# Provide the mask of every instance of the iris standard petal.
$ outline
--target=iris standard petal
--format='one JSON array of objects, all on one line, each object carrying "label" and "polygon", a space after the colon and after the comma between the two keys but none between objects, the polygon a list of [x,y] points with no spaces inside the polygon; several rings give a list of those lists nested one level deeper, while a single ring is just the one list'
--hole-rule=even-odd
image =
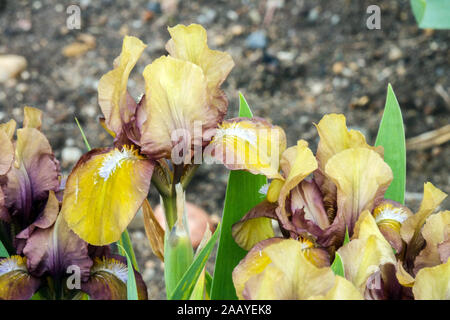
[{"label": "iris standard petal", "polygon": [[201,67],[206,78],[207,83],[208,95],[210,103],[222,116],[226,114],[228,103],[224,93],[219,87],[224,81],[233,67],[234,63],[230,55],[227,53],[209,49],[207,43],[207,34],[205,29],[201,26],[197,24],[192,24],[188,26],[178,25],[172,28],[168,28],[171,38],[166,45],[166,49],[172,57],[191,62]]},{"label": "iris standard petal", "polygon": [[127,86],[128,78],[131,72],[146,46],[142,41],[135,37],[127,36],[123,39],[122,52],[116,61],[119,62],[112,71],[110,71],[101,78],[98,85],[98,94],[99,104],[105,119],[106,127],[117,136],[121,133],[123,123],[129,122],[136,106],[136,104],[131,96],[127,92]]},{"label": "iris standard petal", "polygon": [[446,263],[441,264],[434,267],[426,268],[421,269],[418,273],[413,287],[414,298],[417,300],[450,300],[450,259],[448,259]]},{"label": "iris standard petal", "polygon": [[382,197],[393,178],[392,170],[375,151],[365,148],[351,148],[340,152],[329,159],[325,168],[325,173],[327,177],[333,181],[337,188],[337,215],[341,216],[345,222],[350,234],[352,234],[354,225],[360,214],[365,210],[373,211],[375,201]]},{"label": "iris standard petal", "polygon": [[[203,132],[215,128],[219,121],[215,110],[209,106],[207,98],[207,85],[205,77],[201,68],[193,63],[173,58],[169,56],[163,56],[145,68],[143,74],[146,84],[145,90],[146,94],[145,103],[143,110],[146,120],[142,125],[140,145],[143,153],[154,159],[165,158],[172,158],[172,149],[176,146],[184,151],[183,158],[189,155],[194,143],[203,146]],[[195,127],[199,130],[194,132]]]}]

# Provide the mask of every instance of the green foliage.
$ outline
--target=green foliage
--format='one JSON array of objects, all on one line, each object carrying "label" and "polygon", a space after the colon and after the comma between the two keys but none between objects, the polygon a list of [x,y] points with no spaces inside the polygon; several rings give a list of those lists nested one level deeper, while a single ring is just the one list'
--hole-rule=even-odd
[{"label": "green foliage", "polygon": [[126,253],[130,258],[134,267],[138,272],[139,270],[138,265],[129,235],[128,231],[126,229],[122,234],[120,239],[118,243],[120,244],[118,247],[120,255],[125,256]]},{"label": "green foliage", "polygon": [[[179,282],[172,294],[170,296],[170,300],[186,300],[190,298],[201,274],[205,267],[207,261],[217,241],[219,235],[221,231],[221,225],[219,225],[215,232],[207,243],[203,248],[196,256],[194,260]],[[207,282],[207,276],[205,276],[205,282]],[[198,296],[198,292],[194,295]]]},{"label": "green foliage", "polygon": [[[234,286],[232,280],[232,272],[238,263],[243,259],[247,252],[238,246],[233,239],[231,232],[232,225],[241,219],[249,210],[262,201],[262,197],[259,191],[262,186],[268,182],[264,175],[254,175],[245,171],[231,171],[229,175],[224,206],[222,221],[222,231],[220,237],[213,278],[211,297],[213,299],[237,299]],[[239,117],[253,117],[252,113],[243,95],[240,93],[240,102]]]},{"label": "green foliage", "polygon": [[345,277],[344,266],[342,259],[338,252],[335,253],[335,258],[331,266],[331,268],[335,275]]},{"label": "green foliage", "polygon": [[8,258],[9,256],[9,254],[2,242],[0,240],[0,258],[6,258],[4,257]]},{"label": "green foliage", "polygon": [[124,248],[120,246],[122,245],[118,244],[119,249],[121,247],[122,252],[124,252],[127,260],[128,275],[127,284],[127,300],[138,300],[138,294],[135,276],[134,273],[133,264],[131,260],[129,255],[126,252],[125,248]]},{"label": "green foliage", "polygon": [[413,13],[420,28],[443,29],[450,29],[450,4],[448,0],[410,0],[411,5]]},{"label": "green foliage", "polygon": [[393,200],[403,204],[404,200],[406,181],[406,156],[405,135],[401,110],[391,85],[389,83],[388,87],[385,107],[383,115],[376,140],[375,145],[384,147],[384,160],[392,169],[394,178],[385,194],[385,198]]}]

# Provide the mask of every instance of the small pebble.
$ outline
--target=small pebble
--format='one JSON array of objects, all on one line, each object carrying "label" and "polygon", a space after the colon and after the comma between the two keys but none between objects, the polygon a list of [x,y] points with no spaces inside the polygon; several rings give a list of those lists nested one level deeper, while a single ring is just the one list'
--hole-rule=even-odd
[{"label": "small pebble", "polygon": [[246,39],[245,43],[248,48],[253,49],[262,49],[266,47],[267,45],[267,38],[265,32],[261,30],[253,32],[246,38]]},{"label": "small pebble", "polygon": [[78,161],[79,159],[82,155],[82,151],[79,149],[75,147],[65,147],[62,151],[61,157],[64,164],[72,164]]}]

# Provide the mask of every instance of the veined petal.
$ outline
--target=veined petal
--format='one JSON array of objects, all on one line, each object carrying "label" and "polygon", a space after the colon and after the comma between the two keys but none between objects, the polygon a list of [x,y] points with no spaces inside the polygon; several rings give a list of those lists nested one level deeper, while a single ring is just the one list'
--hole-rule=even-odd
[{"label": "veined petal", "polygon": [[406,268],[408,272],[412,272],[414,268],[414,260],[424,245],[424,239],[422,235],[421,230],[426,220],[436,209],[445,198],[447,195],[430,183],[428,181],[424,186],[424,195],[418,212],[408,218],[401,227],[400,232],[401,237],[407,244],[406,253],[404,259]]},{"label": "veined petal", "polygon": [[37,290],[40,284],[40,280],[30,275],[28,272],[26,264],[26,259],[19,256],[11,256],[13,257],[2,259],[0,261],[0,300],[29,300]]},{"label": "veined petal", "polygon": [[335,280],[335,276],[330,268],[318,268],[307,259],[302,250],[302,244],[298,241],[289,239],[267,246],[262,250],[262,254],[266,255],[270,261],[263,271],[252,277],[247,281],[243,295],[248,299],[307,299],[313,296],[324,295],[333,288]]},{"label": "veined petal", "polygon": [[415,234],[420,232],[421,229],[429,215],[433,213],[440,204],[448,195],[436,188],[432,183],[428,182],[424,184],[424,193],[423,198],[418,212],[407,219],[402,226],[400,231],[402,238],[409,244]]},{"label": "veined petal", "polygon": [[341,151],[351,148],[358,148],[360,147],[372,149],[378,153],[383,157],[383,147],[372,147],[367,144],[364,135],[360,132],[356,130],[348,130],[345,116],[341,114],[328,114],[324,116],[316,127],[320,138],[316,155],[318,163],[319,169],[314,172],[315,180],[322,192],[324,197],[324,201],[327,212],[331,219],[335,217],[336,190],[336,185],[325,176],[325,167],[329,159]]},{"label": "veined petal", "polygon": [[[204,131],[215,128],[219,121],[217,114],[208,104],[207,95],[207,84],[202,69],[193,63],[173,58],[169,56],[163,56],[145,68],[143,74],[146,84],[146,96],[143,111],[146,115],[146,121],[142,124],[141,141],[142,152],[154,159],[164,158],[171,158],[172,150],[175,146],[183,148],[183,159],[190,152],[194,143],[203,146],[202,135]],[[199,128],[197,132],[193,130]]]},{"label": "veined petal", "polygon": [[11,214],[18,216],[18,220],[20,224],[20,228],[26,228],[36,219],[39,212],[32,208],[34,204],[47,200],[48,194],[51,190],[57,192],[60,184],[59,177],[59,163],[55,158],[49,143],[45,136],[38,130],[34,128],[24,128],[17,130],[17,139],[14,164],[8,173],[6,184],[3,188],[3,192],[5,197],[5,205]]},{"label": "veined petal", "polygon": [[438,265],[434,267],[426,268],[421,269],[418,273],[413,287],[414,298],[417,300],[450,300],[450,258],[446,263]]},{"label": "veined petal", "polygon": [[329,159],[325,168],[325,174],[333,181],[337,188],[337,214],[343,218],[350,234],[352,234],[354,225],[362,211],[367,210],[372,211],[375,202],[379,197],[383,195],[393,178],[392,170],[390,168],[376,152],[367,148],[350,148],[335,155]]},{"label": "veined petal", "polygon": [[212,50],[208,48],[206,30],[201,26],[197,24],[192,24],[188,26],[178,25],[168,29],[172,39],[167,42],[166,49],[172,57],[191,62],[201,67],[206,78],[208,91],[211,103],[222,115],[226,114],[228,103],[224,93],[220,90],[220,86],[224,81],[230,72],[234,65],[232,58],[228,53]]},{"label": "veined petal", "polygon": [[[287,220],[286,205],[286,199],[294,188],[304,179],[315,170],[317,169],[318,165],[316,160],[312,152],[308,147],[308,143],[303,140],[298,140],[296,148],[295,157],[291,157],[293,156],[292,148],[286,149],[290,151],[283,153],[281,161],[283,170],[286,177],[285,182],[281,189],[278,200],[280,208],[280,219],[283,224],[286,224]],[[289,169],[286,169],[288,165]]]},{"label": "veined petal", "polygon": [[154,165],[151,161],[138,154],[136,150],[125,146],[122,150],[116,149],[95,149],[86,154],[80,159],[67,180],[61,212],[69,227],[81,238],[91,244],[99,246],[109,244],[118,240],[142,204],[147,195]]},{"label": "veined petal", "polygon": [[98,94],[99,104],[105,117],[105,123],[108,129],[118,135],[122,129],[122,124],[128,122],[133,114],[136,104],[127,92],[127,86],[128,78],[131,72],[146,46],[142,41],[135,37],[127,36],[123,39],[122,51],[117,60],[118,64],[114,69],[103,76],[100,80],[98,86]]},{"label": "veined petal", "polygon": [[42,122],[42,111],[39,109],[31,107],[24,107],[24,118],[23,127],[26,128],[34,128],[38,130],[42,129],[41,128]]},{"label": "veined petal", "polygon": [[310,297],[309,300],[363,300],[363,297],[356,287],[352,283],[346,279],[340,276],[335,276],[335,282],[333,288],[328,291],[325,295],[317,296]]},{"label": "veined petal", "polygon": [[283,179],[279,172],[279,166],[280,154],[286,149],[286,137],[282,128],[277,126],[272,125],[264,119],[258,118],[249,119],[247,118],[235,118],[223,122],[219,127],[211,143],[205,150],[205,154],[210,154],[226,166],[229,170],[246,170],[254,174],[262,174],[271,179]]},{"label": "veined petal", "polygon": [[267,201],[263,201],[252,209],[238,222],[233,225],[232,230],[232,235],[237,244],[245,250],[249,250],[258,242],[274,237],[274,231],[272,225],[272,219],[276,219],[276,215],[275,210],[278,206]]},{"label": "veined petal", "polygon": [[380,231],[389,242],[394,249],[398,252],[402,251],[403,245],[403,241],[400,235],[400,229],[404,221],[410,217],[413,213],[408,208],[394,201],[390,200],[383,200],[373,211],[373,215]]},{"label": "veined petal", "polygon": [[330,224],[323,203],[323,198],[321,193],[319,189],[314,181],[303,180],[300,184],[291,191],[291,212],[295,212],[297,210],[303,209],[305,213],[305,218],[313,222],[323,230],[325,230]]},{"label": "veined petal", "polygon": [[244,298],[243,294],[247,281],[254,276],[264,271],[267,266],[271,263],[271,258],[262,250],[268,246],[284,240],[280,238],[272,238],[260,242],[253,247],[234,269],[232,275],[233,281],[236,291],[237,297],[242,300]]},{"label": "veined petal", "polygon": [[51,228],[35,230],[29,238],[23,251],[25,255],[28,259],[27,263],[30,273],[40,278],[47,271],[51,276],[58,277],[65,277],[68,266],[75,266],[79,267],[82,281],[86,281],[89,276],[89,272],[92,262],[88,255],[88,244],[82,240],[74,233],[68,227],[62,216],[60,214]]},{"label": "veined petal", "polygon": [[415,259],[415,274],[419,270],[425,267],[433,267],[446,261],[446,259],[442,261],[438,246],[446,241],[450,241],[450,211],[444,211],[431,215],[426,221],[422,230],[422,235],[426,242],[426,246]]},{"label": "veined petal", "polygon": [[[124,258],[119,256],[95,258],[93,267],[91,268],[89,281],[81,284],[81,290],[87,293],[92,300],[127,300],[127,294],[128,268]],[[147,289],[139,273],[134,270],[139,300],[147,300]]]}]

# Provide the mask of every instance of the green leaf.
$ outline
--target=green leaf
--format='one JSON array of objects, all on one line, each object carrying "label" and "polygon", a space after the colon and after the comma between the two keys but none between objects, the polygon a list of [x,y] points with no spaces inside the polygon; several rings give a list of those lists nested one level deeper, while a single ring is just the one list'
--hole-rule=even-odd
[{"label": "green leaf", "polygon": [[75,116],[75,120],[79,129],[81,133],[85,144],[87,149],[88,149],[89,152],[91,149],[90,145],[81,126],[77,118]]},{"label": "green leaf", "polygon": [[120,246],[118,246],[120,255],[125,256],[125,254],[129,255],[129,256],[136,271],[140,271],[139,270],[137,262],[130,238],[127,229],[123,232],[119,241]]},{"label": "green leaf", "polygon": [[[138,300],[138,294],[135,276],[132,262],[129,256],[126,252],[125,248],[121,247],[123,253],[124,251],[127,261],[128,274],[127,283],[127,300]],[[119,243],[118,245],[119,249],[121,246]]]},{"label": "green leaf", "polygon": [[450,4],[448,0],[410,0],[411,5],[413,13],[420,28],[443,29],[450,29]]},{"label": "green leaf", "polygon": [[343,244],[344,245],[350,242],[348,228],[347,226],[346,229],[345,236]]},{"label": "green leaf", "polygon": [[9,254],[2,242],[0,240],[0,258],[9,258]]},{"label": "green leaf", "polygon": [[190,297],[189,300],[205,300],[206,296],[206,288],[205,283],[206,285],[205,278],[205,268],[203,268],[203,270],[198,278],[198,279],[194,287]]},{"label": "green leaf", "polygon": [[[262,201],[263,197],[259,192],[260,188],[267,183],[266,177],[262,175],[254,175],[245,171],[231,171],[229,176],[222,219],[222,230],[217,253],[214,273],[211,294],[211,299],[215,300],[228,299],[237,299],[235,289],[232,280],[232,272],[238,263],[243,259],[247,252],[236,244],[232,236],[231,231],[232,225],[238,221],[251,209]],[[239,117],[253,117],[252,113],[243,95],[240,93],[240,102]]]},{"label": "green leaf", "polygon": [[219,225],[215,232],[205,246],[196,256],[194,260],[186,272],[181,279],[170,298],[170,300],[186,300],[190,297],[199,277],[202,272],[211,253],[217,241],[221,229],[221,225]]},{"label": "green leaf", "polygon": [[335,275],[345,277],[344,266],[342,259],[338,252],[335,253],[335,258],[332,265],[331,264],[331,268]]},{"label": "green leaf", "polygon": [[385,198],[393,200],[398,202],[404,205],[404,200],[406,181],[406,158],[405,135],[401,110],[391,85],[389,83],[388,87],[385,107],[383,115],[376,140],[375,145],[384,147],[384,160],[391,168],[393,172],[393,180],[385,194]]}]

